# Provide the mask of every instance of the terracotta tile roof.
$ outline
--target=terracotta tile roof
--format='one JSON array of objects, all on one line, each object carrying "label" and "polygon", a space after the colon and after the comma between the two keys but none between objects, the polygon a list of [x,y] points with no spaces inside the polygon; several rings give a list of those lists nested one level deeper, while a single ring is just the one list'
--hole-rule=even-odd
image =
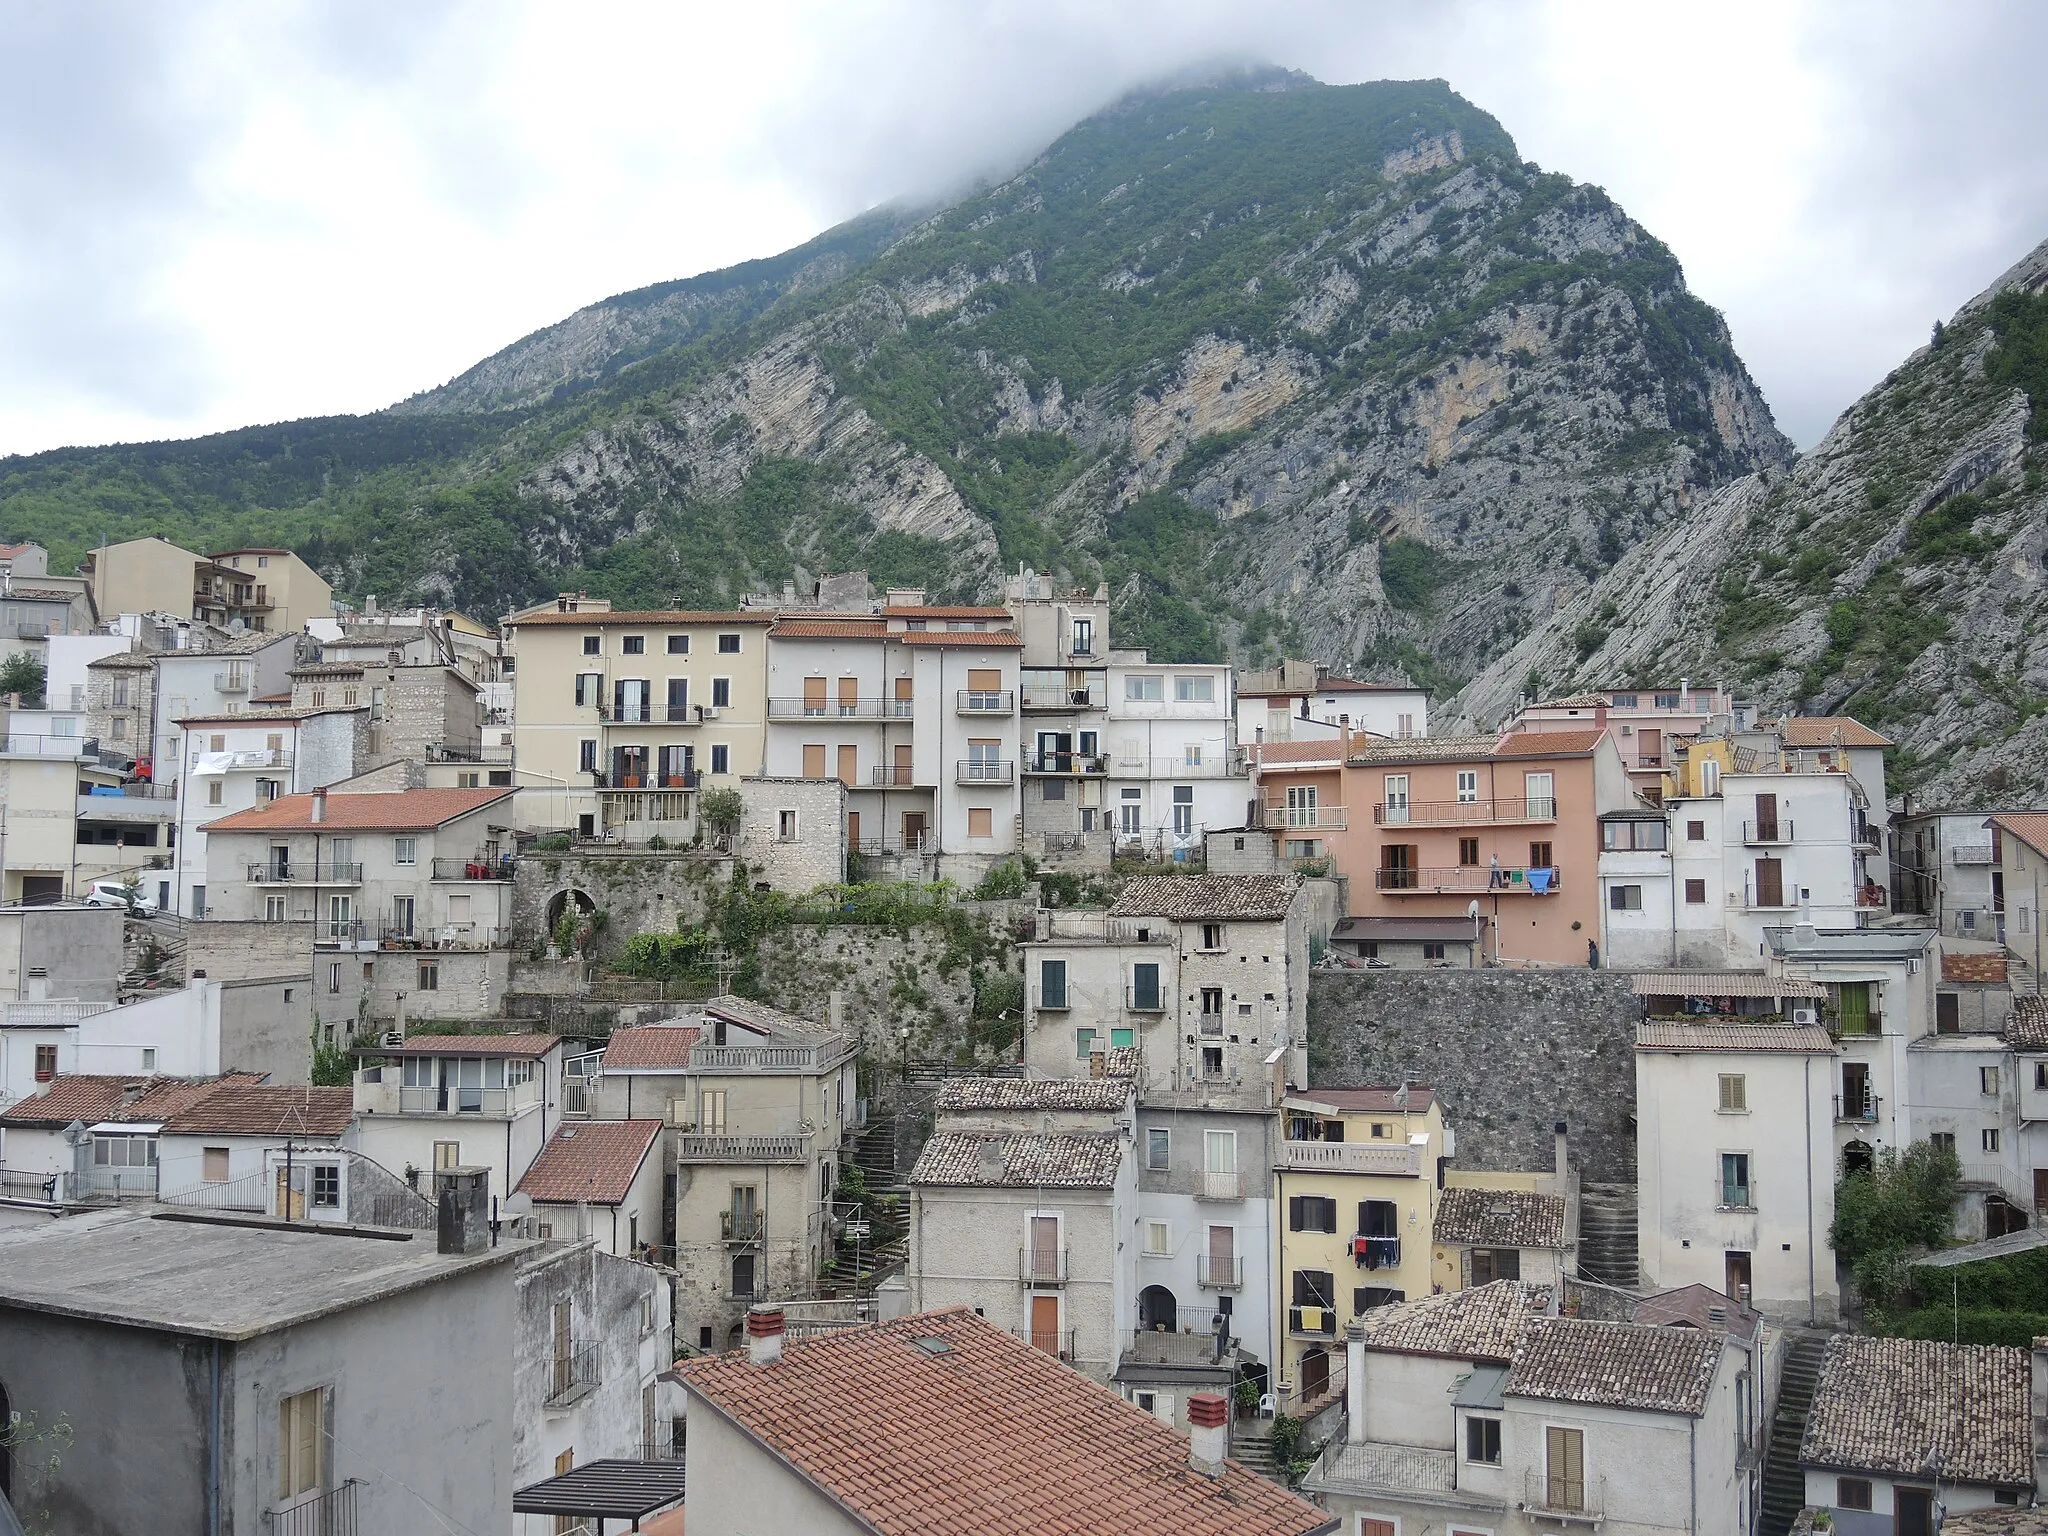
[{"label": "terracotta tile roof", "polygon": [[1532,1322],[1517,1345],[1503,1392],[1509,1395],[1700,1417],[1706,1410],[1724,1347],[1724,1336],[1716,1332],[1559,1317]]},{"label": "terracotta tile roof", "polygon": [[[74,1121],[147,1123],[167,1120],[224,1085],[260,1082],[260,1074],[233,1073],[217,1078],[181,1078],[91,1074],[64,1074],[53,1079],[44,1093],[16,1100],[0,1118],[0,1127],[60,1129]],[[133,1102],[125,1102],[130,1085],[144,1085]]]},{"label": "terracotta tile roof", "polygon": [[767,626],[774,622],[773,615],[763,612],[695,611],[683,610],[582,611],[566,613],[550,610],[506,620],[509,626],[522,627],[547,625],[592,627],[621,626],[645,627],[698,625]]},{"label": "terracotta tile roof", "polygon": [[1940,1458],[1943,1480],[2031,1490],[2033,1483],[2030,1354],[2021,1348],[1837,1334],[1830,1338],[1813,1397],[1799,1459],[1804,1465],[1883,1474],[1918,1474],[1932,1453]]},{"label": "terracotta tile roof", "polygon": [[2008,981],[2007,962],[2005,955],[1988,953],[1962,954],[1943,953],[1942,957],[1941,974],[1943,982],[2003,984]]},{"label": "terracotta tile roof", "polygon": [[1105,1063],[1104,1070],[1105,1076],[1119,1078],[1137,1078],[1142,1070],[1141,1053],[1136,1046],[1118,1048],[1113,1047],[1104,1053]]},{"label": "terracotta tile roof", "polygon": [[354,1093],[351,1087],[260,1084],[252,1082],[223,1084],[165,1120],[165,1134],[273,1135],[340,1136],[354,1119]]},{"label": "terracotta tile roof", "polygon": [[662,1130],[663,1122],[655,1118],[615,1121],[576,1121],[562,1125],[529,1167],[515,1188],[540,1203],[568,1204],[586,1200],[594,1204],[621,1205]]},{"label": "terracotta tile roof", "polygon": [[905,644],[933,646],[949,646],[975,648],[1022,648],[1022,637],[1013,631],[928,631],[905,631],[890,638]]},{"label": "terracotta tile roof", "polygon": [[1401,1085],[1333,1086],[1317,1086],[1287,1094],[1288,1102],[1329,1106],[1341,1112],[1402,1114],[1426,1112],[1434,1100],[1433,1088],[1428,1084],[1412,1083],[1407,1086],[1406,1102],[1400,1102]]},{"label": "terracotta tile roof", "polygon": [[377,1047],[375,1054],[386,1056],[420,1055],[489,1056],[538,1059],[561,1044],[561,1037],[549,1034],[530,1033],[418,1034],[407,1036],[403,1047]]},{"label": "terracotta tile roof", "polygon": [[1494,1247],[1559,1248],[1566,1243],[1566,1202],[1562,1197],[1515,1190],[1491,1190],[1454,1186],[1444,1189],[1434,1224],[1434,1240],[1441,1243]]},{"label": "terracotta tile roof", "polygon": [[880,620],[842,619],[818,619],[814,620],[778,620],[770,632],[771,638],[785,639],[804,638],[851,638],[884,639],[888,633],[886,623]]},{"label": "terracotta tile roof", "polygon": [[2048,1536],[2048,1506],[2025,1507],[1992,1505],[1945,1515],[1941,1526],[1942,1536]]},{"label": "terracotta tile roof", "polygon": [[[1337,765],[1344,753],[1344,742],[1339,736],[1326,739],[1256,743],[1247,748],[1248,758],[1262,767],[1278,768],[1312,764]],[[1353,737],[1353,751],[1358,749],[1358,737]]]},{"label": "terracotta tile roof", "polygon": [[510,788],[420,789],[383,793],[327,794],[324,821],[313,821],[314,794],[281,795],[267,804],[234,813],[205,825],[209,834],[240,832],[301,830],[346,831],[371,830],[427,830],[500,801],[509,801],[515,792]]},{"label": "terracotta tile roof", "polygon": [[1354,735],[1349,761],[1354,764],[1372,765],[1448,761],[1484,760],[1492,756],[1500,738],[1495,735],[1472,735],[1468,736],[1440,736],[1400,739],[1371,738],[1364,742]]},{"label": "terracotta tile roof", "polygon": [[1605,728],[1561,730],[1533,729],[1502,736],[1493,756],[1503,758],[1545,757],[1588,753],[1594,750],[1606,734]]},{"label": "terracotta tile roof", "polygon": [[1106,1076],[1100,1079],[1050,1079],[1028,1080],[987,1077],[950,1078],[941,1088],[936,1106],[939,1111],[1014,1110],[1093,1111],[1113,1113],[1126,1107],[1133,1088],[1127,1077]]},{"label": "terracotta tile roof", "polygon": [[1700,1024],[1677,1021],[1647,1020],[1638,1026],[1636,1046],[1637,1050],[1753,1052],[1787,1052],[1805,1054],[1832,1054],[1837,1046],[1824,1028],[1812,1025],[1719,1023]]},{"label": "terracotta tile roof", "polygon": [[1997,813],[1988,818],[1991,824],[2014,837],[2037,853],[2048,857],[2048,812]]},{"label": "terracotta tile roof", "polygon": [[1189,920],[1279,920],[1285,917],[1302,884],[1301,877],[1291,873],[1272,875],[1232,875],[1144,876],[1129,880],[1109,910],[1111,916],[1151,916]]},{"label": "terracotta tile roof", "polygon": [[209,639],[201,632],[195,630],[195,636],[207,641],[200,648],[171,654],[182,657],[254,654],[282,641],[294,641],[297,637],[291,632],[260,631],[238,636],[221,635]]},{"label": "terracotta tile roof", "polygon": [[[1634,1307],[1630,1320],[1636,1323],[1663,1326],[1689,1326],[1707,1330],[1722,1330],[1742,1338],[1753,1338],[1760,1315],[1706,1285],[1692,1284],[1644,1298]],[[1719,1309],[1721,1317],[1713,1316],[1715,1309]]]},{"label": "terracotta tile roof", "polygon": [[1859,748],[1886,748],[1895,743],[1851,717],[1785,717],[1775,724],[1786,746],[1797,748],[1823,748],[1833,746]]},{"label": "terracotta tile roof", "polygon": [[734,995],[725,995],[701,1003],[703,1013],[776,1033],[807,1035],[835,1034],[823,1020],[790,1013],[760,1001]]},{"label": "terracotta tile roof", "polygon": [[886,618],[903,617],[953,619],[967,620],[982,619],[1009,621],[1011,616],[1007,608],[1000,606],[923,605],[919,606],[884,606],[879,615]]},{"label": "terracotta tile roof", "polygon": [[1233,1461],[1214,1479],[1189,1468],[1187,1438],[1066,1365],[961,1307],[786,1344],[779,1364],[757,1369],[739,1352],[680,1363],[674,1375],[692,1394],[691,1410],[720,1412],[854,1518],[853,1522],[882,1536],[999,1536],[1030,1532],[1128,1536],[1313,1536],[1338,1530],[1339,1520]]},{"label": "terracotta tile roof", "polygon": [[2029,1050],[2048,1050],[2048,999],[2034,994],[2015,995],[2002,1034],[2004,1041],[2015,1048]]},{"label": "terracotta tile roof", "polygon": [[1550,1289],[1530,1283],[1506,1280],[1471,1289],[1434,1295],[1369,1311],[1363,1315],[1367,1346],[1373,1349],[1507,1363],[1512,1359],[1519,1336],[1530,1321],[1547,1313],[1551,1300]]},{"label": "terracotta tile roof", "polygon": [[1699,972],[1647,971],[1635,973],[1631,978],[1631,988],[1635,996],[1761,997],[1820,999],[1827,996],[1825,986],[1810,980],[1776,977],[1761,971],[1703,971]]},{"label": "terracotta tile roof", "polygon": [[679,1071],[688,1068],[691,1048],[701,1039],[702,1031],[696,1027],[671,1024],[653,1024],[614,1031],[604,1049],[602,1067],[605,1072],[634,1070]]},{"label": "terracotta tile roof", "polygon": [[122,669],[147,670],[154,666],[155,658],[151,655],[134,651],[124,651],[110,654],[87,662],[88,669]]},{"label": "terracotta tile roof", "polygon": [[1108,1189],[1113,1186],[1123,1154],[1123,1141],[1118,1135],[1062,1134],[1031,1135],[942,1132],[930,1136],[910,1175],[911,1184],[1002,1187],[1025,1186]]}]

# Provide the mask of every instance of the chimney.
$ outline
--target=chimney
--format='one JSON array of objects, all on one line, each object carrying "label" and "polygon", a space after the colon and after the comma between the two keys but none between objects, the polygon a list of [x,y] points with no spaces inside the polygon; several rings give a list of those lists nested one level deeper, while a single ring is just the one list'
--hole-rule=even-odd
[{"label": "chimney", "polygon": [[375,593],[366,594],[363,611],[365,617],[375,617],[378,612],[378,600]]},{"label": "chimney", "polygon": [[1361,1319],[1353,1318],[1346,1326],[1346,1343],[1347,1371],[1346,1386],[1347,1440],[1351,1443],[1363,1443],[1366,1438],[1366,1404],[1364,1380],[1364,1326]]},{"label": "chimney", "polygon": [[148,1086],[146,1082],[138,1080],[131,1080],[123,1083],[122,1096],[122,1102],[124,1106],[134,1104],[142,1097]]},{"label": "chimney", "polygon": [[1198,1474],[1213,1478],[1220,1477],[1224,1473],[1228,1452],[1228,1403],[1220,1393],[1198,1392],[1188,1396],[1187,1407],[1190,1430],[1189,1457],[1191,1469]]},{"label": "chimney", "polygon": [[1558,1194],[1563,1195],[1568,1188],[1568,1141],[1567,1122],[1561,1118],[1554,1125],[1554,1156],[1555,1176],[1558,1186]]},{"label": "chimney", "polygon": [[2031,1421],[2033,1428],[2033,1454],[2035,1488],[2048,1487],[2048,1337],[2036,1337],[2032,1340],[2031,1359]]},{"label": "chimney", "polygon": [[488,1168],[473,1166],[457,1166],[437,1171],[437,1251],[444,1255],[469,1255],[483,1252],[491,1245]]},{"label": "chimney", "polygon": [[310,818],[314,824],[322,823],[326,820],[327,808],[327,792],[323,786],[312,791]]},{"label": "chimney", "polygon": [[749,1365],[759,1368],[773,1367],[782,1360],[785,1331],[785,1317],[780,1307],[772,1304],[759,1304],[749,1308],[746,1321]]},{"label": "chimney", "polygon": [[27,974],[27,999],[31,1001],[43,1001],[49,998],[49,981],[47,968],[42,967],[31,967]]},{"label": "chimney", "polygon": [[1000,1184],[1006,1176],[1005,1140],[1001,1137],[996,1137],[982,1142],[978,1150],[978,1170],[981,1178],[993,1184]]},{"label": "chimney", "polygon": [[1801,948],[1811,948],[1817,944],[1817,927],[1812,921],[1801,921],[1794,925],[1794,938],[1795,946]]},{"label": "chimney", "polygon": [[845,1028],[845,1000],[843,991],[836,988],[828,992],[826,1007],[826,1023],[829,1031],[843,1035]]}]

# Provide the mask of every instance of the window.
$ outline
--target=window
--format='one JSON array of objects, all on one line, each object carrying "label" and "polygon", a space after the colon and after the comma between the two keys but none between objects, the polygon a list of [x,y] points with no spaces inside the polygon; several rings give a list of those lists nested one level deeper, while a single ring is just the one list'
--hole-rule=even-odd
[{"label": "window", "polygon": [[1534,869],[1548,869],[1553,867],[1553,844],[1548,841],[1532,841],[1530,845],[1529,868]]},{"label": "window", "polygon": [[1546,1500],[1548,1507],[1555,1510],[1581,1511],[1585,1504],[1584,1437],[1581,1430],[1546,1426]]},{"label": "window", "polygon": [[342,965],[338,962],[331,962],[328,967],[328,992],[332,994],[338,994],[341,990]]},{"label": "window", "polygon": [[1687,825],[1687,840],[1692,841],[1705,841],[1705,826],[1703,820],[1688,820]]},{"label": "window", "polygon": [[1953,1132],[1938,1132],[1930,1132],[1928,1139],[1931,1145],[1938,1149],[1945,1150],[1951,1153],[1955,1152],[1955,1137]]},{"label": "window", "polygon": [[1986,1153],[1997,1153],[2000,1149],[2000,1131],[1996,1128],[1985,1128],[1981,1133],[1981,1142],[1982,1150]]},{"label": "window", "polygon": [[1872,1509],[1872,1483],[1866,1479],[1844,1477],[1837,1480],[1835,1507],[1842,1509],[1868,1511]]},{"label": "window", "polygon": [[1458,770],[1456,777],[1456,801],[1461,804],[1472,804],[1478,801],[1478,784],[1479,776],[1477,770]]},{"label": "window", "polygon": [[717,649],[720,654],[739,654],[741,650],[741,636],[737,633],[720,633],[717,640]]},{"label": "window", "polygon": [[595,739],[580,739],[579,744],[579,771],[595,772],[597,768],[597,754],[598,744]]},{"label": "window", "polygon": [[1998,1066],[1986,1066],[1979,1069],[1980,1083],[1980,1092],[1985,1095],[1994,1096],[1998,1094],[2000,1085],[2000,1074]]},{"label": "window", "polygon": [[1334,1198],[1317,1196],[1289,1196],[1289,1231],[1334,1234],[1337,1229],[1337,1203]]},{"label": "window", "polygon": [[1093,622],[1088,619],[1075,619],[1072,624],[1072,637],[1071,654],[1075,656],[1092,655]]},{"label": "window", "polygon": [[1609,887],[1609,902],[1610,910],[1621,911],[1640,911],[1642,907],[1642,888],[1638,885],[1615,885]]},{"label": "window", "polygon": [[57,1073],[57,1063],[58,1047],[53,1044],[43,1044],[35,1046],[34,1059],[34,1075],[37,1082],[46,1082],[53,1080]]},{"label": "window", "polygon": [[1099,1032],[1092,1028],[1082,1028],[1075,1031],[1076,1055],[1077,1060],[1086,1060],[1092,1052]]},{"label": "window", "polygon": [[1703,904],[1707,901],[1705,879],[1687,878],[1684,883],[1685,902],[1689,904]]},{"label": "window", "polygon": [[1130,1007],[1139,1011],[1159,1011],[1162,1007],[1160,984],[1160,966],[1155,962],[1137,962],[1132,965]]},{"label": "window", "polygon": [[461,1166],[459,1141],[435,1141],[433,1145],[433,1165],[437,1171]]},{"label": "window", "polygon": [[666,685],[666,708],[667,718],[670,722],[688,720],[688,678],[668,678]]},{"label": "window", "polygon": [[154,1073],[157,1068],[157,1049],[152,1047],[144,1047],[141,1052],[141,1070],[145,1073]]},{"label": "window", "polygon": [[1142,831],[1142,790],[1135,788],[1120,790],[1120,804],[1121,832],[1127,836],[1139,836]]},{"label": "window", "polygon": [[1520,1280],[1520,1250],[1515,1248],[1495,1249],[1478,1248],[1471,1251],[1469,1287],[1477,1287],[1503,1280]]},{"label": "window", "polygon": [[807,743],[802,746],[802,776],[807,779],[821,779],[826,777],[826,746],[821,743]]},{"label": "window", "polygon": [[218,778],[210,778],[207,786],[209,806],[219,806],[223,804],[223,781]]},{"label": "window", "polygon": [[1654,708],[1661,709],[1674,710],[1680,707],[1680,696],[1675,693],[1659,693],[1654,696]]},{"label": "window", "polygon": [[1480,861],[1479,852],[1479,839],[1475,837],[1461,837],[1458,842],[1458,862],[1461,867],[1477,867]]},{"label": "window", "polygon": [[418,966],[418,991],[438,991],[438,961],[421,961]]},{"label": "window", "polygon": [[1041,798],[1045,801],[1061,802],[1066,799],[1066,781],[1057,777],[1041,780]]},{"label": "window", "polygon": [[1214,678],[1208,675],[1174,677],[1176,702],[1212,702],[1214,697]]},{"label": "window", "polygon": [[1067,982],[1067,962],[1063,959],[1041,959],[1039,1007],[1047,1009],[1065,1009],[1068,1005]]},{"label": "window", "polygon": [[330,1163],[317,1163],[312,1166],[312,1205],[316,1208],[338,1209],[340,1205],[340,1165]]},{"label": "window", "polygon": [[710,771],[716,775],[726,775],[729,771],[729,747],[722,744],[710,747]]},{"label": "window", "polygon": [[1648,851],[1662,851],[1666,846],[1666,829],[1661,821],[1607,821],[1602,824],[1603,848],[1613,851],[1641,850]]},{"label": "window", "polygon": [[578,673],[575,679],[575,704],[580,707],[595,707],[603,701],[603,676],[597,673]]},{"label": "window", "polygon": [[1944,992],[1937,994],[1936,1020],[1937,1032],[1947,1034],[1960,1032],[1960,996],[1954,993]]},{"label": "window", "polygon": [[1384,776],[1384,819],[1387,824],[1400,824],[1410,820],[1409,775],[1401,774]]},{"label": "window", "polygon": [[1495,1465],[1501,1461],[1501,1420],[1473,1415],[1467,1417],[1466,1459],[1471,1462]]},{"label": "window", "polygon": [[689,636],[685,634],[669,634],[666,639],[666,653],[670,655],[688,655],[690,650]]},{"label": "window", "polygon": [[1723,1153],[1720,1158],[1721,1170],[1721,1192],[1720,1205],[1727,1208],[1747,1209],[1752,1205],[1752,1191],[1750,1177],[1750,1159],[1748,1153]]},{"label": "window", "polygon": [[2034,1065],[2034,1085],[2037,1090],[2048,1090],[2048,1061],[2036,1061]]},{"label": "window", "polygon": [[122,741],[126,739],[127,720],[125,716],[114,716],[111,721],[111,738],[116,741]]},{"label": "window", "polygon": [[993,837],[993,810],[987,807],[970,807],[968,813],[968,835],[970,839],[989,839]]},{"label": "window", "polygon": [[480,783],[480,775],[474,771],[457,772],[457,788],[478,788]]},{"label": "window", "polygon": [[119,1168],[152,1168],[157,1164],[158,1142],[156,1136],[141,1134],[95,1136],[93,1143],[93,1159],[95,1166]]},{"label": "window", "polygon": [[286,920],[287,910],[287,898],[280,895],[267,895],[265,899],[265,921],[280,922]]},{"label": "window", "polygon": [[582,654],[588,656],[595,656],[601,654],[602,648],[601,635],[583,635],[581,645]]},{"label": "window", "polygon": [[1170,1130],[1162,1128],[1148,1128],[1146,1138],[1146,1166],[1149,1171],[1164,1171],[1169,1167],[1170,1149]]},{"label": "window", "polygon": [[1145,1240],[1144,1253],[1153,1256],[1168,1256],[1171,1252],[1169,1223],[1162,1220],[1150,1219],[1145,1222]]},{"label": "window", "polygon": [[1446,959],[1446,945],[1441,942],[1425,941],[1422,946],[1422,953],[1424,961],[1440,961]]},{"label": "window", "polygon": [[644,655],[646,647],[646,637],[642,635],[629,635],[622,638],[622,654],[629,655]]},{"label": "window", "polygon": [[202,1152],[202,1182],[213,1184],[226,1183],[230,1177],[230,1149],[226,1147],[203,1147]]},{"label": "window", "polygon": [[1173,830],[1177,837],[1191,837],[1193,830],[1193,786],[1174,786],[1172,793]]},{"label": "window", "polygon": [[1746,1095],[1746,1076],[1742,1074],[1720,1074],[1718,1079],[1719,1089],[1718,1110],[1723,1113],[1743,1113],[1747,1112]]},{"label": "window", "polygon": [[401,866],[409,866],[417,864],[417,837],[399,837],[394,840],[394,862]]},{"label": "window", "polygon": [[1234,1131],[1209,1130],[1205,1132],[1205,1171],[1211,1174],[1235,1174],[1237,1170],[1237,1137]]},{"label": "window", "polygon": [[325,1388],[316,1388],[280,1399],[279,1430],[279,1502],[286,1503],[320,1491],[325,1487]]},{"label": "window", "polygon": [[711,707],[722,709],[731,706],[731,679],[727,677],[718,677],[711,680]]},{"label": "window", "polygon": [[1406,1299],[1404,1290],[1399,1288],[1375,1287],[1368,1286],[1353,1288],[1353,1312],[1359,1315],[1374,1308],[1399,1303]]}]

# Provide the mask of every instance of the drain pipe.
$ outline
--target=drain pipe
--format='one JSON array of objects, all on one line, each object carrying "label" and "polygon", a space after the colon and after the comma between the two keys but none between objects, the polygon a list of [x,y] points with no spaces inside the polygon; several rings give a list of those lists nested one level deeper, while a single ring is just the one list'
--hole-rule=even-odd
[{"label": "drain pipe", "polygon": [[221,1342],[216,1339],[211,1342],[210,1383],[210,1429],[206,1495],[207,1501],[207,1528],[210,1536],[219,1536],[222,1529],[221,1495],[222,1459],[221,1450],[222,1392]]}]

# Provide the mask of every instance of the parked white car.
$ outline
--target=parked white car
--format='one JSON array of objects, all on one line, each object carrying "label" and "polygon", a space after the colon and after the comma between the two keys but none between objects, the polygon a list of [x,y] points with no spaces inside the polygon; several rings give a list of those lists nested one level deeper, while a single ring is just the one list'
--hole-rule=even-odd
[{"label": "parked white car", "polygon": [[158,909],[154,899],[146,890],[135,888],[131,901],[130,888],[118,881],[94,881],[84,899],[86,905],[100,907],[117,907],[132,910],[133,915],[140,917],[154,916]]}]

